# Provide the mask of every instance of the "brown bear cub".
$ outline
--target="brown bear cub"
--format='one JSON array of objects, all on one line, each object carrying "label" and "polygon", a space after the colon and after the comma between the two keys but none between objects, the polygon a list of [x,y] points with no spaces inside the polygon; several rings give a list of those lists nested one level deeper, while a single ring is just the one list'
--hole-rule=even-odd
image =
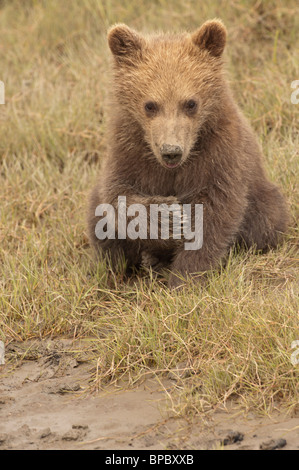
[{"label": "brown bear cub", "polygon": [[[88,221],[90,241],[98,253],[107,254],[116,270],[120,258],[125,259],[128,268],[146,263],[165,263],[171,271],[169,287],[178,287],[187,278],[217,267],[232,245],[236,243],[262,250],[277,246],[281,233],[286,230],[288,217],[285,201],[278,189],[267,178],[263,168],[261,151],[253,131],[234,100],[223,72],[222,55],[226,40],[226,30],[221,21],[213,20],[205,23],[192,34],[159,34],[146,37],[122,24],[115,25],[108,33],[108,41],[113,57],[113,79],[111,85],[108,128],[109,134],[109,149],[102,174],[90,197]],[[141,204],[149,215],[151,206],[160,205],[191,205],[190,220],[196,205],[203,204],[202,243],[200,249],[185,249],[184,237],[178,239],[170,229],[170,237],[152,237],[148,225],[145,236],[139,238],[119,236],[119,195],[127,206]],[[96,226],[105,212],[95,212],[100,204],[111,205],[115,211],[115,236],[103,238],[96,236]]]}]

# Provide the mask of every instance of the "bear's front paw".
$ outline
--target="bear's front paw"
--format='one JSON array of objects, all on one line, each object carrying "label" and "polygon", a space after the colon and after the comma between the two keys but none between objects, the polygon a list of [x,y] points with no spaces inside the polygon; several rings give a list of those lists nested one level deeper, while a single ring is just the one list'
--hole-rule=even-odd
[{"label": "bear's front paw", "polygon": [[165,198],[164,203],[166,206],[160,208],[161,216],[161,221],[160,230],[162,239],[168,239],[174,241],[179,244],[183,237],[184,232],[184,228],[187,222],[187,217],[179,200],[172,196],[168,196],[170,197]]}]

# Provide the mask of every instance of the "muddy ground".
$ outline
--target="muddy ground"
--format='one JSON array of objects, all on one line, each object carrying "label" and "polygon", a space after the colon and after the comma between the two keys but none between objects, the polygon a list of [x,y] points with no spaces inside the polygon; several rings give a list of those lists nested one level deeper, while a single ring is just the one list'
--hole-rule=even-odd
[{"label": "muddy ground", "polygon": [[116,450],[121,449],[140,450],[251,449],[271,448],[290,449],[299,449],[299,415],[291,417],[278,412],[270,418],[257,416],[250,412],[245,415],[236,403],[231,403],[227,410],[219,409],[189,421],[172,417],[165,404],[166,390],[170,393],[174,382],[168,378],[162,384],[154,378],[150,378],[140,385],[130,389],[106,387],[102,391],[90,393],[94,372],[88,359],[89,351],[87,342],[74,344],[69,340],[50,341],[24,343],[11,343],[6,350],[6,365],[0,367],[0,449],[97,449]]}]

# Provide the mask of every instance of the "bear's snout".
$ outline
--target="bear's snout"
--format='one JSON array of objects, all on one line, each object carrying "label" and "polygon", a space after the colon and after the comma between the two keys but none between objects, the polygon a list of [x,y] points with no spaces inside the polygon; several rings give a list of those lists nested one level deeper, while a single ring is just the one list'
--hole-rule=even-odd
[{"label": "bear's snout", "polygon": [[171,168],[176,166],[180,163],[183,153],[183,152],[182,148],[178,145],[163,144],[161,147],[160,151],[161,153],[162,159],[166,165],[166,166]]}]

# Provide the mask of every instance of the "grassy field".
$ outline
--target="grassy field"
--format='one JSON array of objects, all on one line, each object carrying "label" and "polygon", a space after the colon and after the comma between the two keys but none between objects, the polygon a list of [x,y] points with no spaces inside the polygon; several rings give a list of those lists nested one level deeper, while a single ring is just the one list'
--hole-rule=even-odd
[{"label": "grassy field", "polygon": [[[246,406],[268,411],[281,403],[292,411],[298,406],[299,386],[299,366],[291,363],[291,342],[299,339],[298,212],[298,192],[299,104],[291,104],[291,82],[299,78],[298,36],[299,12],[297,0],[254,1],[132,0],[75,0],[71,2],[27,0],[2,0],[0,4],[0,79],[5,83],[5,104],[0,106],[0,340],[6,342],[61,336],[86,339],[92,346],[91,363],[95,368],[90,387],[96,389],[121,378],[132,385],[153,372],[162,377],[170,372],[177,375],[177,394],[170,397],[172,409],[182,415],[193,414],[235,396]],[[245,253],[231,254],[227,267],[220,273],[211,273],[206,289],[192,286],[180,293],[169,292],[162,280],[144,275],[125,283],[121,275],[115,277],[104,265],[94,266],[86,235],[85,215],[87,195],[97,176],[106,147],[105,126],[105,99],[108,81],[109,54],[106,39],[107,27],[115,22],[124,22],[140,30],[194,30],[206,19],[221,17],[228,29],[228,43],[225,55],[227,68],[236,98],[257,132],[264,150],[266,166],[270,179],[279,184],[287,198],[291,214],[291,226],[281,248],[264,255]]]}]

